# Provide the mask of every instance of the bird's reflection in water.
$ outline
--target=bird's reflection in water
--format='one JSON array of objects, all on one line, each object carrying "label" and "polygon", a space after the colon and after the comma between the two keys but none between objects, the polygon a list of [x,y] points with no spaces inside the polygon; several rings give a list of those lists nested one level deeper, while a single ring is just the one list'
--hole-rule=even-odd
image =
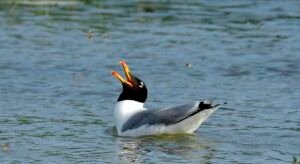
[{"label": "bird's reflection in water", "polygon": [[171,160],[177,161],[189,159],[195,159],[195,162],[210,162],[213,157],[214,153],[214,146],[217,144],[208,139],[195,134],[183,135],[165,135],[155,136],[131,137],[117,137],[117,144],[119,144],[118,160],[122,163],[138,163],[149,162],[149,160],[155,162],[159,162],[162,157],[164,161],[172,162]]}]

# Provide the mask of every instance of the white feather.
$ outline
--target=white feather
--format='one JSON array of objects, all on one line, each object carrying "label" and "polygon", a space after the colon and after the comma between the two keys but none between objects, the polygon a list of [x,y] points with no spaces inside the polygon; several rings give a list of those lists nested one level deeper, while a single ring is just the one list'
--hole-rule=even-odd
[{"label": "white feather", "polygon": [[147,109],[142,106],[145,104],[130,100],[125,100],[117,103],[115,108],[114,113],[118,135],[123,136],[139,136],[148,135],[169,134],[173,134],[192,133],[199,128],[199,127],[214,111],[218,109],[218,107],[216,107],[209,109],[204,110],[176,124],[170,125],[165,125],[161,124],[157,125],[144,125],[136,129],[128,130],[124,132],[120,132],[123,125],[130,117],[139,112]]},{"label": "white feather", "polygon": [[114,115],[116,123],[116,127],[119,135],[121,134],[121,129],[123,125],[130,117],[139,112],[147,109],[143,107],[144,105],[144,103],[136,102],[138,101],[128,100],[122,100],[124,101],[117,102],[114,111]]}]

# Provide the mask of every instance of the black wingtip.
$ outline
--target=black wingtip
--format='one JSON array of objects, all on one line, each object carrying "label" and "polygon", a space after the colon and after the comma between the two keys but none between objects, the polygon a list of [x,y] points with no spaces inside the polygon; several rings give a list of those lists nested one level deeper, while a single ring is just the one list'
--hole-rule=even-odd
[{"label": "black wingtip", "polygon": [[204,100],[206,101],[201,101],[198,106],[198,108],[204,110],[205,109],[209,109],[213,107],[212,104],[214,103],[210,100]]},{"label": "black wingtip", "polygon": [[207,109],[213,108],[218,106],[227,104],[229,102],[225,102],[221,104],[213,104],[215,103],[211,100],[203,100],[205,101],[201,101],[198,106],[198,108],[202,110]]}]

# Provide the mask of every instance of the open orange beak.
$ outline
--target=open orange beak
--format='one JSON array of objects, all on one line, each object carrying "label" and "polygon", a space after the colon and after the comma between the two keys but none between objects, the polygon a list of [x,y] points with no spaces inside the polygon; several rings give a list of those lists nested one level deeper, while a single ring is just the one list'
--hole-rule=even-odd
[{"label": "open orange beak", "polygon": [[131,87],[135,86],[134,85],[132,79],[130,70],[128,66],[124,60],[121,60],[120,63],[122,65],[126,78],[125,80],[118,72],[114,71],[112,71],[112,75],[116,78],[122,83],[126,84]]}]

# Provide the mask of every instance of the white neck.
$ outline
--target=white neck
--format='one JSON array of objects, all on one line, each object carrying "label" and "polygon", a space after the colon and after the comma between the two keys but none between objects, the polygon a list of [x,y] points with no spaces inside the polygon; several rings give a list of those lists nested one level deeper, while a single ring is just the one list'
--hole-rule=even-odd
[{"label": "white neck", "polygon": [[140,111],[145,110],[144,106],[143,108],[144,103],[136,102],[138,101],[128,100],[125,100],[117,102],[114,110],[114,114],[116,125],[118,132],[119,135],[121,132],[122,125],[126,122],[129,118],[130,117],[136,113]]}]

